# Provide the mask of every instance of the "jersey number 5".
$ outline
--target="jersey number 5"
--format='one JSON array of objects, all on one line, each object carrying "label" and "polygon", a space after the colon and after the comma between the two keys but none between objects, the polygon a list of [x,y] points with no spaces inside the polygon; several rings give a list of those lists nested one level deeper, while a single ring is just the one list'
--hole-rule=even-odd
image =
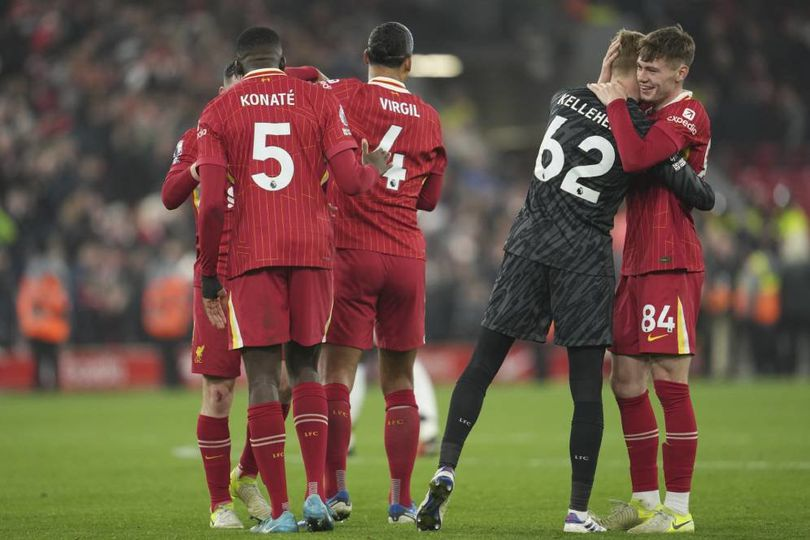
[{"label": "jersey number 5", "polygon": [[269,191],[276,191],[286,188],[292,180],[294,172],[294,163],[290,154],[282,148],[277,146],[267,146],[267,135],[290,135],[290,123],[271,123],[259,122],[254,124],[252,159],[263,162],[269,159],[275,159],[281,167],[279,173],[272,177],[263,172],[250,175],[252,179],[260,188]]},{"label": "jersey number 5", "polygon": [[[406,169],[403,167],[404,163],[404,154],[395,153],[392,157],[391,166],[383,176],[386,178],[386,188],[393,190],[398,190],[400,183],[406,180]],[[402,131],[403,127],[395,125],[391,125],[377,147],[389,152]]]},{"label": "jersey number 5", "polygon": [[[615,150],[608,140],[601,136],[596,135],[587,137],[577,147],[585,152],[597,150],[601,157],[599,162],[591,165],[582,165],[571,168],[565,176],[560,186],[562,190],[594,204],[598,202],[600,192],[579,183],[578,179],[602,176],[611,169],[615,161]],[[540,147],[536,161],[534,174],[537,179],[543,182],[547,182],[560,174],[565,164],[565,155],[562,145],[553,138],[557,130],[568,120],[556,114],[545,134]],[[547,166],[543,166],[543,156],[546,151],[550,153],[551,159]]]}]

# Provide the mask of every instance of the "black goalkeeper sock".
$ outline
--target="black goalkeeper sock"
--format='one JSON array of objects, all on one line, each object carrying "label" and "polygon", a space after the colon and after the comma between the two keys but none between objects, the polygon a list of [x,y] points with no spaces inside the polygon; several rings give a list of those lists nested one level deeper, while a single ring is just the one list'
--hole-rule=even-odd
[{"label": "black goalkeeper sock", "polygon": [[439,466],[456,467],[465,441],[480,413],[486,391],[500,368],[515,338],[482,327],[472,356],[469,363],[457,382],[452,395],[444,434],[441,446]]},{"label": "black goalkeeper sock", "polygon": [[602,367],[605,347],[568,347],[569,365],[569,383],[574,405],[569,447],[572,470],[572,487],[569,508],[579,511],[587,511],[595,474],[603,433],[603,409],[601,396],[602,378]]}]

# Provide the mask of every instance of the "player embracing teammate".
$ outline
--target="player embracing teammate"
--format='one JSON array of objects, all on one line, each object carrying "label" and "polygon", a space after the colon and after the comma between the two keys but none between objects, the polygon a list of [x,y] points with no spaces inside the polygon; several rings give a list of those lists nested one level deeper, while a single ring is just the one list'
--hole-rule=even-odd
[{"label": "player embracing teammate", "polygon": [[[214,326],[225,329],[227,313],[232,349],[241,349],[248,381],[249,400],[248,419],[251,447],[271,500],[271,516],[255,528],[257,532],[294,532],[299,529],[287,499],[284,447],[286,436],[279,394],[282,346],[292,391],[293,418],[303,457],[307,486],[302,516],[311,530],[330,530],[334,524],[322,491],[327,438],[327,400],[317,372],[318,356],[330,313],[332,301],[333,230],[322,183],[328,162],[332,178],[339,188],[354,195],[368,189],[387,168],[388,153],[382,149],[369,153],[363,140],[361,157],[338,102],[326,89],[287,76],[280,37],[270,28],[255,27],[245,30],[237,40],[236,60],[245,74],[241,82],[208,104],[197,125],[198,163],[201,191],[199,222],[202,293],[205,311]],[[228,254],[228,291],[224,290],[216,275],[217,248],[221,238],[228,173],[236,186]]]},{"label": "player embracing teammate", "polygon": [[[199,122],[197,168],[201,186],[199,224],[203,306],[213,326],[230,329],[230,348],[241,350],[248,378],[250,446],[272,501],[271,515],[257,526],[257,532],[291,532],[299,530],[287,500],[284,455],[285,432],[278,391],[283,346],[293,392],[294,419],[308,479],[303,515],[311,531],[331,529],[333,517],[346,518],[352,510],[345,479],[350,422],[348,396],[360,354],[377,340],[386,405],[385,445],[390,467],[389,518],[391,522],[414,522],[423,530],[440,529],[463,445],[479,414],[485,393],[516,338],[544,341],[550,322],[555,322],[557,342],[568,348],[573,415],[570,445],[572,472],[571,496],[564,531],[597,532],[605,529],[587,511],[602,435],[601,370],[605,347],[612,342],[615,359],[612,380],[630,456],[633,497],[615,508],[605,525],[640,532],[686,532],[695,528],[687,506],[698,433],[687,385],[703,273],[702,256],[689,209],[711,207],[712,191],[693,171],[704,172],[709,143],[709,117],[682,85],[694,56],[694,41],[679,27],[664,28],[647,36],[625,31],[607,56],[618,58],[613,82],[560,91],[552,100],[551,113],[524,208],[516,218],[471,361],[453,392],[438,470],[418,514],[410,497],[410,481],[418,440],[419,416],[413,393],[413,364],[417,348],[424,342],[424,239],[416,222],[416,209],[432,210],[438,200],[446,161],[437,113],[405,88],[413,47],[411,32],[398,23],[384,23],[373,30],[364,57],[369,66],[370,81],[341,80],[312,85],[286,77],[279,35],[267,28],[249,28],[238,38],[236,63],[245,74],[244,81],[208,104]],[[610,228],[629,183],[628,228],[622,276],[614,307]],[[657,428],[645,387],[650,372],[668,424],[663,454],[668,496],[661,505],[657,486]],[[217,259],[228,197],[233,201],[225,292],[217,276]],[[323,340],[328,343],[324,357],[326,389],[319,383],[318,357]],[[322,183],[329,163],[329,199],[335,206],[334,229]],[[648,114],[624,98],[641,96]],[[228,193],[226,176],[232,178],[236,191]],[[331,327],[333,268],[335,292]],[[367,139],[378,148],[369,153]]]},{"label": "player embracing teammate", "polygon": [[[555,342],[567,348],[573,413],[569,446],[572,473],[569,506],[563,528],[565,532],[588,533],[605,531],[588,509],[603,432],[602,387],[602,365],[606,347],[611,344],[614,289],[615,282],[610,235],[613,218],[632,180],[616,147],[606,109],[589,89],[581,87],[561,90],[552,98],[548,125],[540,146],[534,172],[525,203],[514,222],[505,245],[503,262],[496,278],[473,355],[453,390],[437,471],[430,482],[428,494],[417,512],[417,527],[421,530],[440,530],[448,500],[455,487],[455,475],[464,443],[478,418],[487,389],[495,377],[515,339],[544,342],[551,323],[555,323]],[[643,186],[654,181],[655,189],[676,191],[685,204],[711,208],[714,194],[677,155],[674,147],[669,153],[657,156],[655,174],[632,179]],[[606,64],[615,57],[615,64],[608,71],[614,86],[639,99],[639,88],[635,74],[641,33],[621,31],[606,55]],[[652,123],[634,102],[627,118],[628,129],[646,133]]]},{"label": "player embracing teammate", "polygon": [[[695,524],[689,511],[689,497],[697,447],[698,432],[688,384],[689,365],[695,350],[696,327],[704,272],[702,250],[689,209],[657,182],[636,183],[627,195],[627,229],[620,282],[614,308],[613,370],[611,384],[618,404],[629,457],[633,493],[630,502],[618,504],[604,522],[608,528],[627,529],[634,533],[693,532]],[[642,171],[675,152],[681,152],[695,171],[704,176],[710,144],[710,122],[704,107],[683,86],[695,55],[694,39],[678,25],[655,30],[646,36],[640,46],[637,73],[641,97],[654,124],[643,138],[632,127],[623,89],[611,83],[589,86],[607,107],[610,124],[625,172]],[[650,374],[665,416],[666,438],[662,448],[666,495],[663,505],[659,500],[657,459],[659,432],[647,389]]]}]

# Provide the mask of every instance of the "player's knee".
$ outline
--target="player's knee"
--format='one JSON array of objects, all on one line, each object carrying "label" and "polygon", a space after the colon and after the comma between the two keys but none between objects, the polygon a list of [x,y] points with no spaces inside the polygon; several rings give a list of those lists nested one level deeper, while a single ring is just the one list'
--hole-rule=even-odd
[{"label": "player's knee", "polygon": [[484,391],[485,391],[492,382],[497,373],[497,369],[491,369],[486,365],[482,363],[474,361],[474,358],[463,372],[458,381],[458,383],[468,384],[479,388]]},{"label": "player's knee", "polygon": [[591,379],[572,379],[570,382],[570,387],[572,398],[575,403],[596,402],[601,403],[602,399],[601,395],[602,383],[601,373],[598,377]]},{"label": "player's knee", "polygon": [[203,391],[203,411],[208,415],[218,417],[228,416],[234,396],[234,380],[205,377]]},{"label": "player's knee", "polygon": [[575,401],[572,423],[584,423],[604,427],[603,410],[603,405],[601,401]]},{"label": "player's knee", "polygon": [[351,389],[353,384],[357,368],[356,362],[351,362],[338,357],[331,357],[327,354],[323,367],[323,376],[324,384],[342,384]]},{"label": "player's knee", "polygon": [[688,384],[689,366],[689,361],[678,358],[669,358],[656,361],[652,363],[652,376],[654,381],[665,381],[684,384]]},{"label": "player's knee", "polygon": [[382,390],[385,395],[402,390],[413,390],[414,385],[413,380],[414,376],[413,369],[416,354],[416,350],[404,351],[398,351],[382,350],[380,353],[380,372],[381,386]]},{"label": "player's knee", "polygon": [[384,395],[403,390],[413,390],[414,387],[413,382],[413,374],[412,373],[388,373],[383,377],[381,377],[381,389]]},{"label": "player's knee", "polygon": [[294,341],[290,341],[287,345],[286,350],[287,351],[286,364],[287,372],[292,386],[305,382],[314,382],[319,381],[318,366],[318,361],[321,345],[307,346],[302,345]]},{"label": "player's knee", "polygon": [[248,388],[249,400],[250,406],[273,401],[279,401],[279,387],[278,382],[273,380],[269,377],[266,378],[249,380]]},{"label": "player's knee", "polygon": [[646,381],[643,379],[641,380],[615,370],[611,375],[610,382],[611,388],[615,396],[619,398],[625,399],[639,396],[646,391]]}]

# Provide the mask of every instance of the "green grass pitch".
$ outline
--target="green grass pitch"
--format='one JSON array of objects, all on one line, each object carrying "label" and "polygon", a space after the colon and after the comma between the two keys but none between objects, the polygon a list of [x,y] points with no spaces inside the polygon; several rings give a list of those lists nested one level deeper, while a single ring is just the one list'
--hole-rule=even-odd
[{"label": "green grass pitch", "polygon": [[[247,531],[212,531],[208,528],[207,493],[196,447],[195,424],[200,399],[196,391],[70,395],[0,395],[0,538],[230,538],[250,536]],[[349,462],[349,485],[354,505],[354,515],[329,535],[342,538],[406,538],[417,534],[442,538],[559,538],[567,503],[569,474],[567,448],[570,407],[566,385],[496,386],[489,392],[481,419],[468,441],[457,476],[457,488],[441,533],[420,533],[409,527],[389,525],[386,520],[387,470],[382,441],[382,400],[376,387],[371,389],[357,431],[357,453]],[[805,382],[699,383],[692,388],[701,436],[692,503],[699,538],[810,538],[810,385]],[[598,513],[608,510],[608,499],[628,496],[627,460],[614,401],[605,387],[606,430],[591,508]],[[303,469],[292,425],[288,420],[287,471],[292,508],[299,517],[304,488]],[[233,460],[237,459],[243,442],[246,391],[240,388],[232,417]],[[415,469],[412,494],[420,502],[435,465],[435,458],[419,458]],[[440,411],[445,412],[451,389],[439,389]],[[237,505],[240,515],[247,521],[245,510]]]}]

